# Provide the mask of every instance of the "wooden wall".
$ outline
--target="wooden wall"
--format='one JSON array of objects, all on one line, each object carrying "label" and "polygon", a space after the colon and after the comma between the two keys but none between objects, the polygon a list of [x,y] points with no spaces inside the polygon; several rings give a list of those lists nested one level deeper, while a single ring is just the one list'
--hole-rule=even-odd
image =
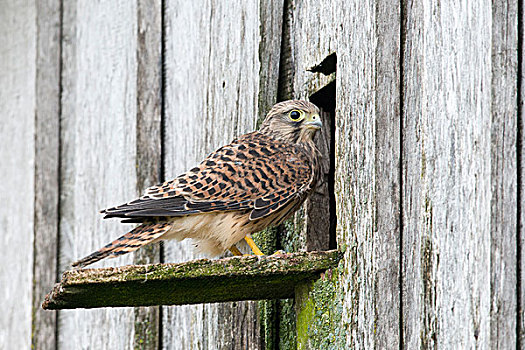
[{"label": "wooden wall", "polygon": [[[316,1],[307,0],[265,1],[72,1],[46,0],[38,1],[1,2],[0,21],[0,203],[4,204],[0,214],[0,285],[5,307],[0,319],[0,343],[13,348],[203,349],[324,348],[523,348],[525,329],[522,256],[525,239],[522,231],[523,77],[523,10],[517,1]],[[261,116],[280,98],[308,98],[332,82],[336,83],[334,124],[336,241],[345,256],[339,268],[298,293],[298,299],[269,304],[270,322],[263,322],[261,304],[246,302],[176,307],[134,308],[45,312],[38,308],[43,296],[69,264],[122,233],[125,228],[117,222],[102,221],[97,210],[134,198],[148,186],[174,176],[197,163],[204,155],[238,135],[254,129]],[[169,243],[95,265],[104,266],[164,261],[184,261],[195,257],[190,243]],[[307,217],[316,204],[309,203],[291,224],[278,228],[279,244],[288,249],[308,249],[318,244]],[[311,69],[336,53],[336,73],[323,74]]]},{"label": "wooden wall", "polygon": [[[164,106],[165,110],[164,147],[164,175],[167,180],[174,177],[199,163],[205,155],[230,141],[236,136],[254,130],[259,115],[276,102],[282,13],[282,2],[264,2],[257,6],[239,0],[230,2],[218,1],[190,2],[186,1],[168,2],[165,9],[165,75]],[[163,308],[162,329],[162,345],[168,349],[259,349],[263,346],[259,328],[257,307],[255,302],[229,303]],[[164,244],[164,255],[166,262],[186,261],[196,257],[192,244],[187,242],[171,242]]]},{"label": "wooden wall", "polygon": [[[289,7],[291,79],[293,83],[292,96],[307,97],[325,84],[307,71],[332,53],[337,52],[336,170],[337,236],[339,248],[345,251],[345,261],[328,282],[317,282],[299,294],[298,343],[300,348],[346,347],[367,348],[519,348],[523,346],[523,290],[520,276],[522,243],[520,200],[522,136],[519,95],[518,52],[522,38],[518,40],[519,14],[517,1],[410,1],[318,3],[313,1],[292,1]],[[317,315],[324,312],[326,317],[339,323],[325,328]],[[323,294],[331,288],[334,304],[323,300]]]},{"label": "wooden wall", "polygon": [[1,159],[0,174],[1,181],[0,198],[3,206],[0,212],[0,235],[1,239],[0,270],[0,284],[5,303],[5,307],[0,320],[0,344],[12,343],[17,348],[29,348],[31,344],[31,334],[33,266],[33,246],[34,242],[33,229],[35,217],[35,206],[33,202],[35,197],[35,112],[37,105],[35,90],[36,74],[36,8],[28,0],[15,5],[8,3],[0,13],[0,20],[3,24],[0,36],[0,53],[2,69],[0,76],[0,108],[2,115],[0,126],[0,155]]}]

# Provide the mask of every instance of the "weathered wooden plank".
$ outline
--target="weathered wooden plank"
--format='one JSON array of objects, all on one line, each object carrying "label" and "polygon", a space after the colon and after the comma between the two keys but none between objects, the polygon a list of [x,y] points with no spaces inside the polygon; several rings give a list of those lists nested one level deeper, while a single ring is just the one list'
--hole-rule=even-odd
[{"label": "weathered wooden plank", "polygon": [[162,87],[162,9],[160,0],[150,1],[138,0],[137,5],[138,34],[137,51],[137,149],[137,192],[142,193],[149,187],[158,183],[161,179],[161,164],[162,158],[161,129]]},{"label": "weathered wooden plank", "polygon": [[86,308],[161,305],[176,305],[228,301],[270,299],[294,296],[295,286],[318,277],[320,273],[337,265],[341,254],[335,250],[326,252],[294,253],[259,257],[255,256],[233,257],[216,260],[202,259],[176,264],[133,265],[114,268],[71,270],[64,273],[62,280],[45,299],[43,309]]},{"label": "weathered wooden plank", "polygon": [[[297,98],[308,99],[331,82],[335,82],[335,74],[324,74],[312,72],[312,68],[318,65],[329,55],[334,53],[335,47],[335,41],[324,40],[333,36],[333,12],[328,3],[301,2],[287,1],[284,12],[283,25],[281,62],[279,80],[279,100]],[[316,143],[323,155],[323,165],[325,175],[319,186],[293,218],[293,223],[288,223],[280,227],[279,244],[287,251],[326,249],[330,246],[330,219],[328,173],[330,169],[331,123],[329,111],[322,111],[323,129],[316,138]],[[296,319],[296,314],[293,300],[283,300],[278,303],[279,331],[279,348],[297,348]]]},{"label": "weathered wooden plank", "polygon": [[[466,48],[461,35],[453,36],[454,30],[471,27],[476,28],[476,21],[487,23],[490,17],[489,11],[477,9],[473,16],[474,24],[466,20],[466,12],[458,11],[448,2],[441,7],[437,18],[433,19],[428,13],[436,13],[435,3],[405,3],[406,25],[403,29],[406,37],[404,54],[403,166],[403,330],[406,348],[447,346],[437,341],[455,325],[456,332],[448,344],[467,348],[474,326],[480,331],[481,341],[487,343],[487,311],[488,290],[469,296],[472,291],[464,285],[468,273],[476,283],[486,284],[488,277],[481,269],[489,270],[487,250],[483,243],[489,236],[488,215],[480,217],[487,208],[482,206],[488,198],[476,192],[476,187],[488,188],[490,183],[488,163],[467,156],[466,147],[456,150],[456,145],[475,144],[486,151],[490,138],[487,131],[475,130],[468,120],[460,118],[460,114],[474,118],[474,125],[490,125],[489,113],[476,113],[475,106],[486,109],[491,97],[479,89],[475,83],[490,84],[488,66],[488,32],[479,27],[476,37],[481,40],[472,49],[453,54],[453,44]],[[470,76],[461,87],[462,80],[453,78],[459,74],[455,66],[466,62],[480,70],[466,71]],[[452,103],[447,103],[447,91],[467,91],[474,96],[470,103],[454,93]],[[443,333],[438,334],[438,320],[444,312],[450,315],[452,310],[455,317],[444,325]],[[469,196],[475,205],[463,215],[476,217],[470,228],[462,221],[461,210],[470,207]],[[459,297],[453,309],[441,299],[444,294]],[[452,12],[463,18],[454,24],[450,21]],[[461,191],[468,197],[451,198]],[[473,251],[472,260],[467,259],[466,251]],[[468,178],[470,174],[478,174],[479,180]],[[460,283],[454,288],[447,288],[451,282]],[[450,236],[451,243],[444,241],[446,233]],[[448,174],[460,175],[459,181]],[[475,238],[463,240],[464,235]],[[467,126],[469,133],[461,132]],[[459,246],[463,248],[454,253]]]},{"label": "weathered wooden plank", "polygon": [[404,2],[406,43],[404,52],[403,117],[403,328],[406,348],[515,348],[516,344],[516,119],[516,52],[516,15],[514,2],[469,1],[462,4],[450,1],[439,2]]},{"label": "weathered wooden plank", "polygon": [[31,327],[33,264],[34,186],[35,140],[34,142],[36,100],[35,93],[36,61],[36,6],[34,2],[22,1],[18,2],[4,2],[0,14],[0,107],[2,113],[0,125],[0,179],[0,199],[2,206],[0,213],[0,289],[5,303],[0,318],[0,344],[9,344],[11,348],[26,349],[31,348]]},{"label": "weathered wooden plank", "polygon": [[[137,44],[137,5],[132,1],[98,2],[74,2],[66,1],[63,5],[63,46],[61,150],[60,255],[60,270],[64,271],[72,261],[97,249],[123,232],[127,228],[117,222],[103,221],[98,211],[103,208],[130,200],[136,196],[137,179],[134,169],[136,162]],[[61,311],[58,318],[59,322],[58,346],[65,349],[90,348],[130,349],[133,345],[134,309],[108,310],[89,310]],[[109,261],[102,264],[130,263],[133,256],[125,256],[117,260]]]},{"label": "weathered wooden plank", "polygon": [[[341,314],[341,323],[324,328],[314,315],[305,334],[304,318],[298,321],[298,336],[311,338],[298,340],[299,344],[312,348],[319,346],[334,346],[358,348],[397,348],[400,343],[399,320],[400,310],[399,265],[400,250],[399,231],[399,161],[400,157],[399,116],[400,7],[396,1],[377,3],[360,1],[335,3],[307,1],[303,2],[291,2],[289,18],[284,20],[290,25],[289,33],[283,35],[290,40],[287,62],[293,67],[293,73],[283,72],[281,77],[292,77],[291,88],[284,84],[284,89],[292,92],[293,97],[306,98],[325,86],[333,77],[315,71],[330,73],[325,67],[310,68],[318,65],[335,52],[337,56],[335,130],[335,193],[337,212],[337,239],[340,249],[346,249],[344,269],[334,282],[312,287],[306,306],[330,305],[330,300],[323,300],[323,291],[315,288],[334,288],[343,305],[342,309],[325,310]],[[308,246],[308,234],[304,242],[290,244],[303,249]],[[318,343],[323,332],[327,332],[323,343]],[[300,304],[298,317],[303,316]]]},{"label": "weathered wooden plank", "polygon": [[487,347],[502,349],[515,348],[517,343],[517,313],[518,309],[517,298],[517,236],[518,232],[517,221],[518,192],[517,183],[517,94],[517,41],[518,17],[517,0],[509,1],[492,1],[491,72],[491,181],[491,210],[490,215],[491,223],[490,272],[491,299],[490,322],[490,342]]},{"label": "weathered wooden plank", "polygon": [[41,301],[51,286],[56,282],[58,258],[57,253],[58,234],[59,164],[59,148],[60,88],[60,70],[61,2],[57,0],[36,1],[37,44],[36,73],[35,143],[35,193],[34,202],[35,208],[34,239],[33,298],[32,349],[54,349],[56,345],[56,312],[44,312],[40,307]]},{"label": "weathered wooden plank", "polygon": [[[235,1],[227,3],[219,1],[195,2],[177,1],[167,3],[165,18],[166,75],[165,108],[165,178],[169,179],[190,168],[200,161],[210,151],[230,141],[236,136],[254,129],[260,114],[267,112],[266,107],[276,101],[278,62],[280,37],[270,36],[280,32],[282,13],[282,1],[256,2]],[[231,348],[256,349],[261,347],[261,341],[256,308],[248,303],[224,304],[175,307],[163,308],[163,347],[198,348]],[[185,261],[197,257],[190,242],[165,244],[165,262]]]},{"label": "weathered wooden plank", "polygon": [[259,121],[262,121],[264,115],[277,101],[279,72],[280,68],[283,13],[284,0],[271,1],[259,0],[259,12],[258,17],[259,25],[259,38],[258,49],[260,66],[259,67],[259,86],[258,91],[259,101],[258,105],[259,117]]},{"label": "weathered wooden plank", "polygon": [[400,313],[399,262],[400,251],[399,230],[399,130],[399,110],[400,12],[399,5],[394,1],[379,3],[357,1],[347,6],[340,20],[346,32],[352,33],[349,37],[339,36],[337,80],[336,171],[336,189],[338,228],[338,244],[346,247],[346,274],[342,277],[344,310],[342,321],[350,325],[346,332],[346,345],[358,348],[398,348],[402,339],[399,331]]},{"label": "weathered wooden plank", "polygon": [[519,61],[518,72],[518,98],[518,148],[518,159],[520,168],[518,170],[518,221],[518,230],[519,235],[518,240],[518,273],[518,315],[518,344],[517,348],[525,346],[525,265],[524,261],[525,253],[525,231],[524,227],[525,221],[525,181],[523,181],[525,158],[525,150],[523,146],[525,143],[525,139],[523,131],[525,130],[525,113],[524,115],[525,99],[525,72],[523,68],[525,65],[525,51],[523,47],[525,40],[525,29],[524,31],[525,15],[523,1],[518,6],[518,57]]},{"label": "weathered wooden plank", "polygon": [[[374,294],[373,316],[375,327],[374,347],[379,349],[384,348],[399,348],[402,343],[402,337],[400,333],[401,311],[400,271],[401,257],[400,199],[401,195],[400,181],[401,135],[400,99],[401,45],[400,29],[401,25],[401,9],[398,1],[390,0],[377,3],[374,19],[375,33],[377,44],[375,51],[375,127],[375,147],[374,162],[376,183],[375,190],[375,217],[373,223],[374,230],[372,258],[374,262],[373,272],[374,276],[371,290]],[[346,100],[347,104],[353,100]]]},{"label": "weathered wooden plank", "polygon": [[[162,5],[160,0],[151,1],[137,0],[138,35],[137,52],[137,137],[136,146],[137,192],[140,194],[144,193],[145,189],[161,181],[162,151],[161,143],[162,73]],[[157,350],[159,346],[160,312],[160,306],[144,308],[140,307],[135,309],[135,341],[134,348]],[[160,244],[153,244],[138,250],[134,255],[134,263],[139,264],[148,264],[160,262]]]}]

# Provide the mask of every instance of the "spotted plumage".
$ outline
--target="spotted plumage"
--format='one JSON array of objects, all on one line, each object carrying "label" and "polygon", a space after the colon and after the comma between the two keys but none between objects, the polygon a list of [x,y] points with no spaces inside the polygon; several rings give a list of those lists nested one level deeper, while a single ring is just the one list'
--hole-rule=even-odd
[{"label": "spotted plumage", "polygon": [[74,263],[73,266],[85,266],[107,257],[112,257],[133,251],[146,244],[165,239],[194,238],[197,248],[211,255],[217,255],[228,249],[238,255],[235,244],[245,238],[256,254],[261,254],[251,239],[250,234],[280,223],[292,214],[304,201],[309,193],[314,189],[320,175],[319,153],[313,142],[314,135],[321,126],[318,108],[309,102],[298,100],[277,103],[269,112],[258,131],[246,134],[212,153],[197,166],[171,181],[149,188],[143,196],[125,204],[104,210],[105,218],[121,218],[124,222],[143,223],[138,227],[96,252]]}]

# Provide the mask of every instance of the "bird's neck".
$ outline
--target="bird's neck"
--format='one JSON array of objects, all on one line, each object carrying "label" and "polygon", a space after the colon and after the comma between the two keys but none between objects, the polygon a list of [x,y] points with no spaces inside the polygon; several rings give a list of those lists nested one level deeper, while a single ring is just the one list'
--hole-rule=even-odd
[{"label": "bird's neck", "polygon": [[259,132],[267,136],[277,140],[286,142],[294,144],[310,144],[313,146],[315,146],[313,139],[317,130],[311,129],[300,129],[286,128],[275,130],[277,129],[272,128],[267,125],[263,125],[259,130]]},{"label": "bird's neck", "polygon": [[312,182],[312,189],[316,187],[320,180],[322,176],[322,172],[321,163],[322,156],[316,145],[311,138],[303,142],[296,144],[302,148],[304,153],[308,156],[309,162],[312,168],[313,172],[313,176],[314,178]]},{"label": "bird's neck", "polygon": [[307,144],[308,143],[312,145],[315,145],[313,140],[317,131],[318,130],[313,129],[305,128],[299,131],[296,142],[299,143],[303,143]]}]

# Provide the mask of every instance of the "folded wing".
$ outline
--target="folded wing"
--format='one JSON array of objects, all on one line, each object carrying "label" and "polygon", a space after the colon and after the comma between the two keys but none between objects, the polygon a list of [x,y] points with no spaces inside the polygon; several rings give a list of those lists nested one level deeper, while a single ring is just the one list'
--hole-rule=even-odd
[{"label": "folded wing", "polygon": [[280,142],[257,132],[246,135],[210,154],[201,164],[171,181],[149,188],[144,196],[128,203],[102,211],[106,218],[122,218],[126,222],[141,222],[153,217],[175,217],[207,212],[241,210],[250,211],[250,219],[255,220],[269,215],[292,201],[300,201],[311,187],[314,175],[310,155],[301,146]]}]

